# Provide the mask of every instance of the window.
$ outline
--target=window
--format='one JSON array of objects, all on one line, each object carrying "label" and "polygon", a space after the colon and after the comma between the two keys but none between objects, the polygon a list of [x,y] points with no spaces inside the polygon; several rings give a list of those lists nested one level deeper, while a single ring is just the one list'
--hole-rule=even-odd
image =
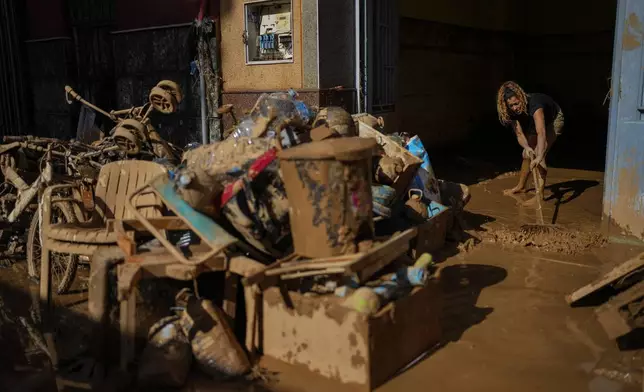
[{"label": "window", "polygon": [[269,1],[258,1],[245,4],[246,53],[246,64],[293,62],[292,19],[292,0],[271,0]]}]

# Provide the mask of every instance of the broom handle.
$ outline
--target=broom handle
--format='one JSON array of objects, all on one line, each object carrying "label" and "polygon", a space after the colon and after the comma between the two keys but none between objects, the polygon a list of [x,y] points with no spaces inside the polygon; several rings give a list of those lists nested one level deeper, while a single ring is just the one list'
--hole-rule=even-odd
[{"label": "broom handle", "polygon": [[537,168],[535,167],[532,171],[533,176],[533,180],[535,187],[537,202],[537,218],[538,222],[537,223],[541,225],[544,225],[544,220],[542,206],[541,202],[542,198],[538,180]]}]

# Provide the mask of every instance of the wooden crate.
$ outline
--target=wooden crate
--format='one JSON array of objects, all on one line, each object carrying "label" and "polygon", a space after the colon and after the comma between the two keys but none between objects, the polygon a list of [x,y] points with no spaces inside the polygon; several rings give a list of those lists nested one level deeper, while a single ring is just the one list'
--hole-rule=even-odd
[{"label": "wooden crate", "polygon": [[341,299],[332,296],[318,297],[307,297],[295,292],[288,292],[286,299],[278,288],[271,288],[264,292],[263,299],[260,343],[263,348],[264,355],[294,366],[305,366],[309,370],[340,383],[353,390],[370,391],[383,384],[400,370],[438,343],[441,337],[440,316],[442,309],[442,299],[438,282],[431,281],[427,286],[416,289],[409,295],[385,306],[375,315],[370,317],[339,305]]},{"label": "wooden crate", "polygon": [[372,138],[376,139],[378,143],[384,150],[387,156],[392,157],[398,157],[403,160],[404,166],[403,171],[396,180],[393,185],[398,198],[402,197],[406,192],[417,171],[423,162],[420,158],[416,157],[407,150],[392,139],[366,124],[362,122],[358,121],[359,137]]}]

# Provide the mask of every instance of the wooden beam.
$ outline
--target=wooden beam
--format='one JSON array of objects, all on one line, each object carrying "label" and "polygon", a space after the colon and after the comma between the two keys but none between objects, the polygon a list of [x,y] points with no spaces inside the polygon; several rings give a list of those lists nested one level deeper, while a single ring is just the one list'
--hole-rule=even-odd
[{"label": "wooden beam", "polygon": [[411,228],[404,232],[391,238],[387,241],[376,246],[359,259],[347,266],[345,274],[350,275],[356,274],[360,282],[365,282],[372,276],[409,250],[410,242],[417,234],[417,228]]},{"label": "wooden beam", "polygon": [[608,272],[599,279],[587,285],[582,287],[566,297],[566,301],[570,306],[593,293],[616,282],[623,277],[639,269],[644,267],[644,253],[642,253],[637,256],[629,260]]},{"label": "wooden beam", "polygon": [[627,334],[639,326],[635,324],[635,320],[630,318],[630,312],[624,312],[623,309],[627,307],[631,303],[641,300],[644,296],[644,282],[640,282],[617,295],[600,307],[595,310],[598,321],[600,323],[610,339],[615,339]]}]

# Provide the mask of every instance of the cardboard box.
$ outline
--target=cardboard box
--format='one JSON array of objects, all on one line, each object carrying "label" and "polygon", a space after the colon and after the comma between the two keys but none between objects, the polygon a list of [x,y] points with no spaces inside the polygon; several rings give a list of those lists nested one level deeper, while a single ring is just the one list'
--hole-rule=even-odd
[{"label": "cardboard box", "polygon": [[305,366],[309,370],[348,386],[353,390],[370,391],[383,384],[400,370],[438,343],[441,336],[440,319],[442,308],[441,294],[438,282],[432,280],[427,286],[414,289],[411,294],[385,306],[376,314],[370,317],[339,305],[342,299],[333,296],[307,297],[293,291],[283,295],[278,288],[271,288],[264,292],[263,300],[260,342],[264,355],[292,365]]}]

